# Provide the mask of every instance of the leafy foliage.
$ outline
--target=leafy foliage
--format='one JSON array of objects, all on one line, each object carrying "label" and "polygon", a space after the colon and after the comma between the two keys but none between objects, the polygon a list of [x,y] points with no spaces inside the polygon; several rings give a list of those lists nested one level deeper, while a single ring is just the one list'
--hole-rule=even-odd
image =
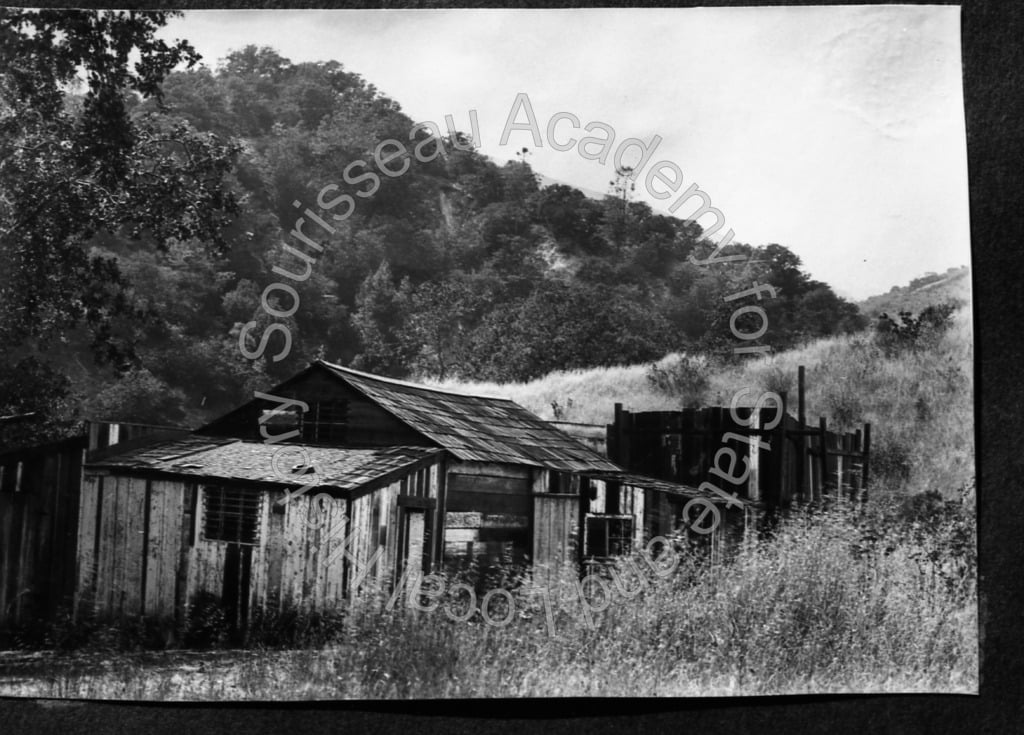
[{"label": "leafy foliage", "polygon": [[[778,298],[766,299],[772,349],[859,327],[856,309],[801,271],[799,258],[780,245],[731,245],[731,251],[751,256],[747,264],[700,268],[687,260],[710,252],[698,225],[656,213],[630,196],[629,171],[619,172],[617,191],[599,202],[564,184],[542,187],[528,162],[528,149],[500,167],[478,153],[465,131],[417,128],[396,103],[339,62],[293,63],[271,48],[250,46],[233,52],[214,70],[196,65],[198,56],[185,41],[170,46],[153,38],[167,14],[43,11],[9,11],[2,53],[12,70],[2,76],[0,223],[6,233],[0,248],[0,308],[13,317],[0,326],[0,335],[26,355],[43,355],[73,380],[69,389],[87,416],[195,424],[232,407],[253,387],[281,380],[317,356],[396,377],[525,380],[556,370],[653,361],[674,350],[702,349],[728,355],[738,342],[730,333],[730,317],[739,303],[723,300],[756,281],[774,285]],[[241,326],[251,323],[245,347],[252,351],[270,327],[286,325],[293,342],[286,358],[274,361],[280,342],[255,361],[240,356]],[[391,137],[418,151],[404,174],[389,177],[373,155],[378,145]],[[354,206],[345,221],[333,221],[317,201],[320,191],[353,198]],[[288,297],[267,288],[277,281],[294,288],[300,302],[293,316],[273,317],[265,309]],[[300,217],[315,249],[292,235]],[[327,217],[329,228],[313,224],[305,208]],[[74,87],[77,68],[85,69],[84,87]],[[749,313],[737,325],[757,328]],[[130,65],[132,48],[142,62]]]},{"label": "leafy foliage", "polygon": [[709,367],[707,360],[681,355],[669,360],[649,365],[646,372],[647,381],[655,390],[680,400],[683,407],[699,407],[705,404],[710,388]]},{"label": "leafy foliage", "polygon": [[900,321],[896,322],[883,313],[876,324],[876,336],[881,346],[889,351],[930,346],[952,325],[952,317],[957,307],[952,303],[947,302],[926,307],[916,316],[908,311],[901,311],[899,315]]},{"label": "leafy foliage", "polygon": [[[139,361],[132,340],[117,336],[122,323],[142,322],[153,313],[132,298],[117,257],[108,248],[143,240],[157,252],[165,252],[178,242],[203,242],[215,253],[227,247],[220,231],[237,208],[236,197],[222,186],[236,150],[232,144],[196,131],[186,124],[138,111],[140,98],[160,98],[160,81],[178,64],[194,64],[199,55],[184,41],[170,46],[153,35],[166,22],[167,13],[103,12],[52,10],[3,10],[0,37],[0,195],[0,307],[5,316],[0,332],[5,347],[5,370],[14,369],[14,361],[28,357],[43,358],[51,341],[66,343],[81,324],[90,332],[93,357],[123,372]],[[84,76],[85,94],[68,94],[80,71]],[[17,393],[2,393],[0,408],[18,403]]]}]

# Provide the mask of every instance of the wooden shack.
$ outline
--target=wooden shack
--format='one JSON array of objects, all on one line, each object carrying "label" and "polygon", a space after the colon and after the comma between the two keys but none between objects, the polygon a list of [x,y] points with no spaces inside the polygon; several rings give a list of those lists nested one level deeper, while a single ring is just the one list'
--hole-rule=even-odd
[{"label": "wooden shack", "polygon": [[267,441],[288,435],[295,440],[320,445],[354,447],[422,446],[446,450],[438,512],[443,522],[443,543],[437,560],[452,566],[496,563],[503,559],[536,565],[556,565],[610,557],[640,549],[649,537],[675,531],[677,519],[644,510],[663,507],[659,499],[663,494],[682,502],[709,495],[689,486],[629,473],[590,447],[508,399],[459,393],[368,374],[319,360],[300,373],[197,431],[198,435]]},{"label": "wooden shack", "polygon": [[444,452],[428,447],[347,448],[304,444],[278,445],[255,441],[194,435],[186,438],[96,457],[86,467],[79,514],[76,607],[102,615],[139,615],[182,618],[186,606],[208,596],[219,600],[232,626],[245,627],[252,609],[293,605],[322,610],[335,608],[361,586],[391,587],[405,568],[431,569],[440,550],[441,528],[436,509],[444,478]]}]

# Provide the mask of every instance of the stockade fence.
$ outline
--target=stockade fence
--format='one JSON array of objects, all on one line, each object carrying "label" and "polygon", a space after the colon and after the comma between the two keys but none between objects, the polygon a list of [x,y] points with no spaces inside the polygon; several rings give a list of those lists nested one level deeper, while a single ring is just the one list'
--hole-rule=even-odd
[{"label": "stockade fence", "polygon": [[[751,422],[753,408],[741,407],[735,411],[741,422],[734,420],[728,407],[719,406],[633,413],[616,404],[614,422],[607,426],[608,457],[628,470],[695,487],[707,480],[726,492],[763,504],[768,508],[786,508],[793,504],[831,500],[866,500],[870,465],[871,424],[851,432],[831,431],[824,416],[814,425],[807,423],[805,407],[805,371],[802,365],[798,372],[797,417],[790,415],[788,394],[782,391],[782,419],[773,428],[766,428],[778,413],[775,407],[761,408]],[[740,477],[748,465],[751,471],[741,484],[734,484],[711,472],[716,469],[727,476]],[[731,449],[737,458],[734,465],[726,449]]]}]

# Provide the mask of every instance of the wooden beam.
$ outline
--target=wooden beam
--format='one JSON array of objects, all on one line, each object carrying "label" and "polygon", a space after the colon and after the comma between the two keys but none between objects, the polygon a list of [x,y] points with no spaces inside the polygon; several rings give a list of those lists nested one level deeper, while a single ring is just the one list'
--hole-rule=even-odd
[{"label": "wooden beam", "polygon": [[805,367],[801,364],[798,368],[798,411],[799,433],[793,432],[797,438],[798,455],[796,485],[801,501],[806,500],[806,464],[807,458],[805,450],[806,446],[803,432],[806,428],[805,397]]},{"label": "wooden beam", "polygon": [[425,509],[429,508],[431,509],[436,508],[437,504],[436,499],[427,497],[406,495],[399,495],[397,499],[397,506],[402,507]]},{"label": "wooden beam", "polygon": [[[778,485],[776,503],[783,506],[787,505],[788,484],[789,476],[788,468],[787,425],[787,391],[779,392],[782,402],[781,420],[776,428],[778,445],[777,454],[778,465],[777,480]],[[776,451],[774,446],[772,451]]]},{"label": "wooden beam", "polygon": [[863,436],[862,475],[863,497],[866,501],[868,490],[870,457],[871,437],[871,423],[865,423]]},{"label": "wooden beam", "polygon": [[823,416],[819,418],[819,448],[818,458],[819,462],[818,487],[817,493],[819,501],[823,497],[827,480],[828,455],[827,444],[827,419]]}]

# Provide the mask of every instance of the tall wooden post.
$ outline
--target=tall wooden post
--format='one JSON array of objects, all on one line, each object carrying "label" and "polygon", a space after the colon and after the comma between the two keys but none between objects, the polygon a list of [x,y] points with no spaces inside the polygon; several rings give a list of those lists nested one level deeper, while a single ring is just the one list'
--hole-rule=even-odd
[{"label": "tall wooden post", "polygon": [[[806,446],[804,434],[799,433],[797,443],[797,452],[796,487],[801,501],[806,500],[806,472],[805,468],[806,462]],[[798,369],[798,413],[799,431],[803,432],[806,428],[805,399],[805,367],[801,365]]]},{"label": "tall wooden post", "polygon": [[828,461],[827,419],[823,416],[819,418],[819,471],[818,475],[819,485],[817,492],[818,500],[823,498],[827,481]]},{"label": "tall wooden post", "polygon": [[620,426],[623,403],[614,403],[614,416],[612,424],[606,426],[606,452],[609,459],[617,464],[619,460]]},{"label": "tall wooden post", "polygon": [[871,442],[871,423],[864,423],[862,455],[862,476],[863,500],[867,499],[869,476],[870,450]]},{"label": "tall wooden post", "polygon": [[623,410],[623,403],[614,403],[614,422],[612,431],[608,437],[608,452],[610,460],[625,468],[630,470],[630,447],[631,439],[630,432],[631,426],[630,415],[628,411]]},{"label": "tall wooden post", "polygon": [[775,437],[773,443],[778,445],[771,448],[776,457],[777,467],[776,477],[775,502],[780,506],[785,505],[788,498],[788,489],[787,484],[789,479],[786,432],[786,425],[788,416],[787,409],[787,393],[784,391],[779,394],[782,400],[780,421],[775,431]]},{"label": "tall wooden post", "polygon": [[[856,500],[860,495],[860,489],[863,484],[863,466],[860,473],[850,473],[850,498]],[[863,452],[859,428],[853,434],[853,443],[850,447],[850,451]],[[852,456],[850,459],[850,469],[853,470],[854,466]]]}]

